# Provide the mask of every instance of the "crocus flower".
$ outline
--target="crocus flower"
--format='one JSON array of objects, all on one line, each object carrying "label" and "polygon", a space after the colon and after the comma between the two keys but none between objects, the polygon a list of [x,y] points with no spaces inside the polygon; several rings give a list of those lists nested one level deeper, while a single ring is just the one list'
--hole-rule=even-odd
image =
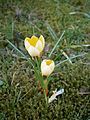
[{"label": "crocus flower", "polygon": [[47,59],[43,60],[41,64],[41,68],[42,76],[48,76],[53,72],[55,65],[53,60],[45,60]]},{"label": "crocus flower", "polygon": [[39,38],[33,35],[31,38],[27,37],[25,39],[25,47],[28,52],[32,57],[37,56],[39,57],[41,52],[43,51],[45,45],[45,41],[43,36],[41,35]]}]

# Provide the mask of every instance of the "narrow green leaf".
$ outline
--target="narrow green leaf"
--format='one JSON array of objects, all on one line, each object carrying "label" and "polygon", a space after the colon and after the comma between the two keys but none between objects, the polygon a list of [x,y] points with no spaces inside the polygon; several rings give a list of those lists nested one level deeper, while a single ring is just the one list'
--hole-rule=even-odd
[{"label": "narrow green leaf", "polygon": [[54,41],[58,40],[58,38],[56,34],[49,24],[47,22],[46,24],[47,28],[51,35],[53,39],[54,40],[56,40]]},{"label": "narrow green leaf", "polygon": [[20,54],[26,59],[27,59],[29,63],[33,66],[33,65],[30,58],[27,58],[27,56],[25,56],[23,52],[18,49],[15,45],[8,40],[7,41],[19,54]]},{"label": "narrow green leaf", "polygon": [[90,45],[88,44],[84,45],[86,44],[81,44],[83,45],[71,45],[66,47],[69,48],[74,48],[72,49],[76,48],[85,47],[89,47]]},{"label": "narrow green leaf", "polygon": [[72,15],[79,14],[83,15],[88,18],[90,18],[90,15],[86,13],[82,12],[77,12],[79,11],[75,12],[71,12],[68,14]]},{"label": "narrow green leaf", "polygon": [[52,54],[56,48],[63,36],[65,32],[64,30],[60,37],[58,41],[57,41],[49,55],[50,58]]},{"label": "narrow green leaf", "polygon": [[[88,53],[84,53],[84,54],[77,55],[73,57],[70,57],[71,60],[76,58],[81,57],[87,54]],[[58,67],[63,63],[64,63],[68,61],[68,59],[66,59],[62,61],[55,65],[57,66],[54,67]]]},{"label": "narrow green leaf", "polygon": [[72,61],[71,60],[65,52],[61,49],[61,53],[66,57],[68,61],[72,64]]},{"label": "narrow green leaf", "polygon": [[25,58],[27,59],[27,57],[22,53],[24,52],[22,52],[12,43],[8,40],[7,40],[10,45],[19,53]]}]

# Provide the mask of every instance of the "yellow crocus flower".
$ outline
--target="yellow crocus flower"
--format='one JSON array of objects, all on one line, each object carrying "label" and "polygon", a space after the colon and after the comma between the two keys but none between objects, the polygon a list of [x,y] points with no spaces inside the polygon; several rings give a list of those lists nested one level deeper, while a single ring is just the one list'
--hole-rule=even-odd
[{"label": "yellow crocus flower", "polygon": [[41,34],[39,38],[33,35],[31,38],[27,37],[25,39],[25,47],[28,52],[32,57],[37,56],[39,57],[41,52],[43,51],[45,45],[45,41],[43,36]]}]

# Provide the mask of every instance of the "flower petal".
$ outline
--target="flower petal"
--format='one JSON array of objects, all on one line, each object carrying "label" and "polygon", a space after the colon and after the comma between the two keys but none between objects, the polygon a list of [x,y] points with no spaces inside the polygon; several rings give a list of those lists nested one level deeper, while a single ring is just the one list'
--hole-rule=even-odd
[{"label": "flower petal", "polygon": [[30,43],[27,41],[31,38],[26,37],[25,40],[25,42],[24,42],[26,50],[30,47]]},{"label": "flower petal", "polygon": [[43,49],[45,45],[45,40],[43,36],[41,35],[39,38],[39,39],[42,43]]},{"label": "flower petal", "polygon": [[50,75],[52,71],[51,70],[49,67],[50,66],[43,66],[45,67],[41,67],[42,75],[46,76]]},{"label": "flower petal", "polygon": [[[55,65],[53,61],[54,60],[46,60],[46,59],[42,61],[41,65],[41,69],[42,75],[47,76],[48,76],[53,72]],[[51,64],[48,65],[47,62],[50,61],[51,61]]]},{"label": "flower petal", "polygon": [[28,52],[32,57],[35,56],[40,56],[40,51],[34,47],[32,46],[30,46],[27,51],[28,51]]},{"label": "flower petal", "polygon": [[51,60],[47,60],[46,63],[46,65],[49,65],[54,62]]},{"label": "flower petal", "polygon": [[52,62],[49,66],[52,71],[54,70],[55,66],[54,62],[52,60]]},{"label": "flower petal", "polygon": [[42,52],[43,48],[42,42],[39,40],[38,40],[35,47],[36,48],[41,52]]},{"label": "flower petal", "polygon": [[33,35],[30,40],[30,38],[29,37],[28,41],[30,44],[31,45],[35,47],[38,40],[38,37],[37,37]]}]

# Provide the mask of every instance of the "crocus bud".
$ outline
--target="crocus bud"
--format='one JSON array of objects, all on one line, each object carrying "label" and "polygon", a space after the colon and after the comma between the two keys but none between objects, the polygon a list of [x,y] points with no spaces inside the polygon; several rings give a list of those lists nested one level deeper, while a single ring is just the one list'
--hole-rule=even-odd
[{"label": "crocus bud", "polygon": [[45,41],[43,36],[41,35],[39,38],[33,35],[31,38],[27,37],[25,39],[25,47],[28,52],[32,57],[37,56],[39,57],[41,52],[43,51],[45,45]]},{"label": "crocus bud", "polygon": [[41,64],[41,68],[42,76],[48,76],[53,72],[55,65],[53,60],[45,60],[47,59],[43,60]]}]

